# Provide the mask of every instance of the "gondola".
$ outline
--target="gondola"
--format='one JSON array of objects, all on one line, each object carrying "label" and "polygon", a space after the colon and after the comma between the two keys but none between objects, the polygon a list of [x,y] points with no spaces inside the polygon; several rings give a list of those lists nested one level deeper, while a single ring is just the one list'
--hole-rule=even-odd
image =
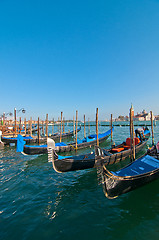
[{"label": "gondola", "polygon": [[[104,154],[104,156],[102,156],[102,160],[106,165],[110,165],[114,163],[116,163],[125,159],[126,158],[131,156],[131,139],[129,138],[127,138],[126,141],[121,144],[118,145],[113,147],[110,150],[106,150],[112,155],[106,156],[105,153],[105,149],[101,149],[101,150]],[[139,133],[140,138],[136,137],[135,138],[135,150],[136,154],[144,147],[145,147],[147,143],[150,136],[150,132],[148,129],[144,130],[144,134],[142,136],[140,132],[135,130],[137,137]],[[98,157],[98,163],[100,162],[101,158],[100,154]],[[97,158],[96,160],[96,165],[97,163]]]},{"label": "gondola", "polygon": [[[37,136],[24,136],[24,140],[26,143],[27,144],[31,144],[38,143],[38,141],[40,141],[40,143],[45,143],[47,142],[47,138],[46,136],[44,137],[40,137],[40,139],[38,140]],[[17,142],[17,137],[6,137],[2,136],[2,142],[6,145],[11,144],[9,143],[14,143],[16,146]],[[70,131],[68,132],[62,133],[61,138],[62,136],[62,139],[70,137],[74,135],[74,131]],[[55,133],[55,134],[48,136],[51,138],[55,140],[61,139],[60,138],[60,133]],[[77,130],[78,133],[81,129],[81,125]]]},{"label": "gondola", "polygon": [[[82,170],[91,168],[96,167],[95,162],[95,154],[96,153],[92,152],[88,154],[73,156],[65,156],[65,157],[57,155],[56,151],[52,150],[54,151],[53,166],[54,170],[58,172],[65,172],[78,170]],[[102,162],[104,159],[104,163],[108,165],[116,163],[116,162],[124,160],[125,158],[130,156],[131,155],[130,142],[130,138],[127,138],[126,142],[124,142],[121,144],[117,146],[110,149],[102,149],[103,154],[102,158]],[[150,134],[149,130],[145,130],[144,133],[145,133],[144,137],[142,137],[140,141],[139,138],[135,138],[136,140],[136,153],[138,153],[146,144],[150,135]],[[101,159],[100,155],[98,156],[98,163]]]},{"label": "gondola", "polygon": [[[68,138],[74,136],[75,132],[73,129],[72,131],[70,131],[62,133],[61,138],[63,139]],[[56,133],[50,136],[48,136],[55,140],[59,140],[60,138],[60,133]],[[79,132],[81,129],[81,124],[79,128],[77,128],[77,132]]]},{"label": "gondola", "polygon": [[[36,133],[38,131],[38,127],[36,123],[35,125],[32,125],[32,134]],[[23,126],[21,130],[21,134],[25,134],[25,127]],[[30,130],[28,126],[26,129],[26,134],[29,134]],[[43,127],[39,127],[39,130],[43,129],[41,128]],[[14,127],[13,130],[14,132]]]},{"label": "gondola", "polygon": [[[104,164],[101,165],[102,183],[104,192],[106,197],[110,199],[118,197],[120,195],[136,189],[155,180],[159,178],[159,141],[158,144],[150,149],[147,150],[147,153],[130,164],[123,168],[115,172],[111,171],[108,170]],[[97,157],[99,152],[100,152],[98,148],[96,148],[96,151]]]},{"label": "gondola", "polygon": [[[60,143],[56,143],[55,146],[55,151],[58,153],[69,152],[77,150],[87,148],[87,147],[91,147],[96,145],[97,138],[96,134],[92,134],[85,138],[77,141],[77,149],[76,148],[76,142],[69,143],[67,144],[62,142]],[[47,149],[47,145],[24,145],[23,153],[30,155],[45,154],[48,152]],[[99,143],[101,143],[105,141],[110,135],[111,133],[111,129],[102,134],[98,134]],[[56,158],[56,154],[55,152],[55,156]],[[113,127],[112,132],[114,129]]]}]

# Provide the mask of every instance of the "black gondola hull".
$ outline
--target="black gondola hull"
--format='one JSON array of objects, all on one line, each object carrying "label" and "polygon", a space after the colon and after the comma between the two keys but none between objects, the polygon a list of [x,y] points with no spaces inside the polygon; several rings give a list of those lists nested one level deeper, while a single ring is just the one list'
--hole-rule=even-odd
[{"label": "black gondola hull", "polygon": [[[47,142],[47,138],[46,136],[42,137],[41,136],[39,140],[37,136],[36,138],[34,135],[34,137],[29,139],[25,139],[26,144],[30,144],[39,143],[39,142],[41,143],[45,143]],[[9,145],[11,143],[15,143],[13,144],[17,145],[17,138],[7,137],[3,137],[2,135],[2,141],[5,145]],[[65,139],[73,136],[74,134],[72,130],[71,132],[67,132],[62,134],[62,139]],[[52,139],[57,141],[58,140],[60,139],[60,134],[53,134],[55,135],[51,135],[50,138],[52,138]],[[81,129],[81,128],[80,126],[77,130],[78,133]]]},{"label": "black gondola hull", "polygon": [[[42,154],[46,154],[47,152],[47,146],[44,147],[32,146],[27,145],[29,146],[24,145],[24,150],[22,151],[26,154],[33,155]],[[67,152],[76,151],[76,145],[74,142],[73,144],[69,144],[66,146],[61,146],[55,147],[55,151],[58,153],[62,153]],[[96,144],[96,140],[93,141],[87,142],[86,142],[78,144],[77,143],[77,148],[78,150],[83,149],[89,147],[95,146]],[[111,135],[108,135],[104,137],[99,139],[99,143],[101,143],[108,139],[108,137]]]},{"label": "black gondola hull", "polygon": [[[82,170],[96,167],[97,161],[95,161],[95,155],[94,153],[92,154],[76,156],[74,158],[60,159],[56,159],[58,160],[54,161],[54,169],[58,172],[64,172],[71,171]],[[104,156],[104,164],[106,165],[110,165],[124,160],[131,155],[131,150],[129,149],[130,150],[126,150],[121,153],[119,153],[113,154],[109,156]],[[136,153],[139,153],[145,146],[148,140],[146,140],[137,146],[136,147]],[[99,162],[101,159],[100,157],[100,160],[98,159]]]},{"label": "black gondola hull", "polygon": [[86,156],[84,155],[80,155],[80,159],[78,159],[78,155],[76,159],[75,160],[76,155],[72,160],[71,158],[63,159],[58,159],[54,160],[54,170],[58,172],[66,172],[71,171],[82,170],[86,169],[93,168],[95,164],[95,154],[93,153],[92,155],[91,153],[89,159],[84,157]]},{"label": "black gondola hull", "polygon": [[159,178],[159,169],[156,170],[156,171],[141,175],[140,174],[137,178],[135,177],[131,177],[131,179],[127,179],[119,180],[121,179],[115,180],[115,179],[110,177],[108,172],[104,169],[103,185],[103,189],[106,196],[106,197],[111,198],[115,198],[122,194],[129,192],[138,188],[155,180]]}]

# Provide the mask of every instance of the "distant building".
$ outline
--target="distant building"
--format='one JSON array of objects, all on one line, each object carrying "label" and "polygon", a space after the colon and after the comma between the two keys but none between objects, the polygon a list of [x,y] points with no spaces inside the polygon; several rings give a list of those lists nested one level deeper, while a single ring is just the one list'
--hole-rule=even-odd
[{"label": "distant building", "polygon": [[[146,112],[144,109],[141,113],[136,113],[138,114],[134,116],[134,120],[139,121],[147,121],[151,120],[151,114]],[[154,121],[154,117],[153,115],[153,119]]]},{"label": "distant building", "polygon": [[155,118],[155,120],[159,120],[159,115],[156,115]]},{"label": "distant building", "polygon": [[125,120],[125,117],[120,115],[118,118],[118,120],[123,121]]},{"label": "distant building", "polygon": [[129,117],[127,115],[125,118],[126,121],[129,121]]},{"label": "distant building", "polygon": [[129,117],[128,116],[124,116],[120,115],[119,117],[114,120],[117,121],[129,121]]}]

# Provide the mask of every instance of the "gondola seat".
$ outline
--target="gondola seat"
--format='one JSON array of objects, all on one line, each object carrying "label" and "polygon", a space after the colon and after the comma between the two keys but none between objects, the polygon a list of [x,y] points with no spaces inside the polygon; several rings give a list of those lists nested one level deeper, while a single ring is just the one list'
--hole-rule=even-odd
[{"label": "gondola seat", "polygon": [[[128,149],[130,149],[131,145],[131,138],[127,138],[126,141],[125,145],[123,146],[125,150]],[[136,137],[135,139],[134,137],[135,141],[135,145],[138,145],[140,143],[140,139]]]},{"label": "gondola seat", "polygon": [[125,150],[130,149],[130,146],[126,145],[123,146]]},{"label": "gondola seat", "polygon": [[113,148],[111,151],[111,152],[116,153],[123,151],[125,149],[122,147],[120,148]]},{"label": "gondola seat", "polygon": [[[126,141],[126,146],[131,146],[131,138],[127,138]],[[139,144],[140,143],[140,139],[136,137],[135,139],[134,137],[135,141],[135,145]]]}]

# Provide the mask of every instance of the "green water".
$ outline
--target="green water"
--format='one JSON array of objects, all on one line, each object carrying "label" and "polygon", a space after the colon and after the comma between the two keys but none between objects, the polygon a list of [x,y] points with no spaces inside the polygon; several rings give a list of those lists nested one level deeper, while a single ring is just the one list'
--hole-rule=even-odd
[{"label": "green water", "polygon": [[[0,148],[0,187],[1,191],[0,198],[0,239],[6,240],[33,239],[56,239],[83,239],[109,239],[113,240],[120,239],[151,239],[155,240],[159,239],[159,230],[158,226],[159,216],[159,180],[155,181],[141,188],[113,200],[109,200],[104,196],[102,188],[97,179],[97,174],[95,169],[59,174],[53,171],[51,163],[47,163],[47,156],[24,156],[16,152],[14,147]],[[129,127],[116,127],[114,133],[114,139],[115,143],[121,143],[129,133]],[[156,143],[159,138],[159,124],[154,129]],[[109,129],[107,127],[99,127],[99,131],[103,132]],[[83,129],[79,134],[79,138],[83,138]],[[107,140],[106,146],[110,147],[110,140]],[[91,127],[91,133],[95,132],[95,127]],[[148,144],[151,145],[151,137]]]}]

